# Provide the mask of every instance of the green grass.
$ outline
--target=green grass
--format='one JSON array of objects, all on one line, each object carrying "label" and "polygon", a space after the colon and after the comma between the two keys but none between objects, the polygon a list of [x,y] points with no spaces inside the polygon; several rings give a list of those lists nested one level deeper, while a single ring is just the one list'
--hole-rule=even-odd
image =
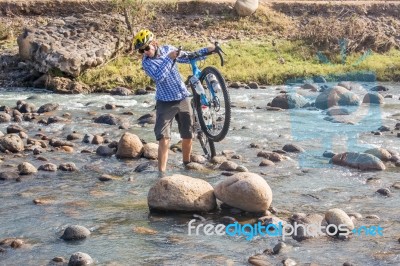
[{"label": "green grass", "polygon": [[[384,54],[373,53],[360,62],[358,60],[362,54],[356,53],[348,55],[344,65],[339,55],[333,56],[328,64],[319,62],[314,49],[306,46],[300,42],[283,41],[276,41],[274,47],[271,40],[266,39],[262,41],[247,42],[233,41],[222,44],[223,49],[226,53],[225,60],[225,65],[221,68],[218,55],[210,56],[202,66],[213,65],[218,67],[228,81],[234,81],[247,82],[254,81],[264,85],[284,84],[288,79],[310,77],[320,75],[325,77],[364,71],[375,72],[378,80],[383,81],[399,80],[400,74],[400,51],[393,49]],[[117,86],[124,86],[134,90],[151,84],[151,80],[147,77],[141,67],[141,61],[138,54],[123,56],[103,67],[87,71],[79,79],[89,85],[107,89]],[[176,46],[182,45],[185,50],[194,50],[209,45],[206,43],[194,42],[176,43],[161,39],[161,43],[170,43]],[[178,64],[183,78],[191,73],[190,66],[186,64]]]}]

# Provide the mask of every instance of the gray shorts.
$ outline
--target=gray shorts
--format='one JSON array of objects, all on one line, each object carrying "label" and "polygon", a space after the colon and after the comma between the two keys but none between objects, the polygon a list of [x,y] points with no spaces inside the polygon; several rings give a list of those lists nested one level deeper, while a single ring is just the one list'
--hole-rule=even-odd
[{"label": "gray shorts", "polygon": [[164,138],[171,138],[171,132],[170,134],[172,123],[174,118],[176,118],[181,138],[185,139],[189,139],[193,138],[192,127],[193,129],[193,112],[189,96],[181,101],[173,101],[169,102],[157,101],[156,106],[156,121],[154,129],[155,135],[157,140]]}]

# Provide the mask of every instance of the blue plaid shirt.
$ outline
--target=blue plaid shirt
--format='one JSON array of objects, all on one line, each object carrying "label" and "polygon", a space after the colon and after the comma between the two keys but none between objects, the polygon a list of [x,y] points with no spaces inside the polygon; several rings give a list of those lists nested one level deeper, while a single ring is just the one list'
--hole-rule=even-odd
[{"label": "blue plaid shirt", "polygon": [[[167,55],[171,52],[178,49],[170,45],[166,45],[159,47],[156,57],[151,58],[145,55],[143,57],[142,64],[143,68],[146,73],[156,84],[156,100],[165,101],[174,101],[181,100],[189,96],[190,94],[185,85],[179,73],[176,63],[172,69],[173,60]],[[189,63],[189,59],[185,58],[178,58],[176,62],[183,63]],[[196,52],[200,54],[205,54],[208,50],[207,48],[203,48]]]}]

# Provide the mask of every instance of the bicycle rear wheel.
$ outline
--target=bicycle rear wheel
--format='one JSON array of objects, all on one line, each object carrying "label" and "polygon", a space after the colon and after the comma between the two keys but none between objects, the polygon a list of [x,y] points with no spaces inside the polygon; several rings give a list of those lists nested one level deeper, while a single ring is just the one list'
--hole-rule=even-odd
[{"label": "bicycle rear wheel", "polygon": [[[201,71],[200,79],[205,91],[205,95],[209,103],[208,107],[200,103],[200,97],[196,94],[196,106],[200,125],[205,135],[212,141],[217,142],[225,138],[229,129],[231,117],[231,106],[230,97],[224,79],[219,71],[214,67],[208,66]],[[211,76],[214,76],[219,85],[218,91],[217,89],[212,87],[212,83],[209,81]]]}]

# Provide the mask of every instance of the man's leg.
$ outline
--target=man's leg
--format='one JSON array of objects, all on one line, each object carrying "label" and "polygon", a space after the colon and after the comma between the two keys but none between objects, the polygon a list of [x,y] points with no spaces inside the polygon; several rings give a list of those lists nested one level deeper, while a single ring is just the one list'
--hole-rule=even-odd
[{"label": "man's leg", "polygon": [[158,145],[159,143],[158,152],[158,170],[161,172],[165,172],[166,170],[167,163],[168,159],[169,146],[170,140],[169,138],[163,138],[159,140]]},{"label": "man's leg", "polygon": [[189,163],[191,161],[190,159],[192,148],[192,138],[188,139],[182,139],[182,146],[183,162],[185,163]]}]

